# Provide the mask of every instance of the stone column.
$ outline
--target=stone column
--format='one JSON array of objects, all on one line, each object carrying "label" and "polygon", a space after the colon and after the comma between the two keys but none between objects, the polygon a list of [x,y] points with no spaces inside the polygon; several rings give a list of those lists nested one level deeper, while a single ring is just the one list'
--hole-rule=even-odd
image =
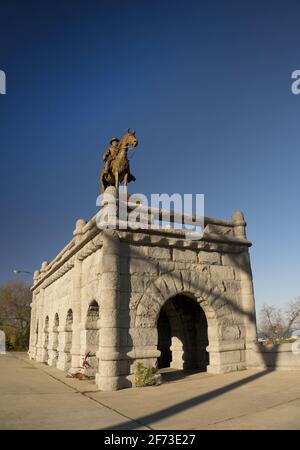
[{"label": "stone column", "polygon": [[44,322],[43,331],[43,345],[41,362],[48,362],[49,357],[48,352],[49,334],[49,324],[47,328]]},{"label": "stone column", "polygon": [[48,337],[47,346],[45,354],[45,357],[47,357],[44,362],[46,362],[49,366],[50,364],[50,357],[52,349],[53,335],[53,324],[51,320],[49,327],[48,328]]},{"label": "stone column", "polygon": [[38,300],[37,316],[38,324],[38,335],[37,348],[36,359],[39,363],[43,361],[43,344],[44,324],[43,313],[44,293],[44,289],[41,289],[40,292]]},{"label": "stone column", "polygon": [[30,342],[28,354],[30,359],[35,359],[36,355],[36,320],[38,303],[37,298],[37,293],[33,292],[31,307],[31,312],[30,333]]},{"label": "stone column", "polygon": [[[73,315],[72,332],[71,359],[71,368],[74,369],[78,368],[80,366],[80,362],[81,320],[81,294],[82,272],[82,260],[77,257],[74,262],[72,282],[73,283],[72,290],[72,307]],[[76,244],[77,244],[81,241],[83,234],[83,228],[86,223],[83,219],[76,220],[76,226],[75,230],[73,234],[74,235]]]},{"label": "stone column", "polygon": [[71,343],[72,336],[72,332],[68,330],[67,330],[66,326],[60,326],[62,327],[58,327],[59,335],[58,355],[57,368],[65,371],[69,369],[71,365],[70,345]]},{"label": "stone column", "polygon": [[82,261],[77,258],[75,261],[73,271],[73,277],[72,300],[73,319],[72,330],[72,334],[71,357],[71,367],[76,368],[80,366],[80,345],[81,323],[81,285]]},{"label": "stone column", "polygon": [[209,354],[209,364],[206,369],[208,373],[216,374],[224,372],[222,366],[221,353],[220,340],[218,332],[218,326],[219,328],[218,320],[215,316],[214,312],[208,308],[204,308],[204,306],[202,303],[202,307],[205,313],[207,321],[207,329],[208,341],[209,343],[206,350]]},{"label": "stone column", "polygon": [[118,320],[120,305],[120,240],[115,230],[104,230],[103,235],[102,266],[103,270],[102,275],[102,284],[100,310],[100,323],[99,372],[96,376],[96,382],[99,388],[104,391],[109,391],[116,390],[121,388],[121,380],[119,376],[120,354],[119,350],[120,342],[120,332]]},{"label": "stone column", "polygon": [[49,334],[49,338],[48,353],[49,357],[48,361],[48,365],[56,367],[58,358],[58,345],[59,343],[58,338],[59,334],[58,329],[60,327],[53,326]]},{"label": "stone column", "polygon": [[179,369],[184,369],[184,357],[183,359],[184,353],[183,348],[183,344],[179,338],[174,336],[172,336],[170,349],[172,354],[172,360],[170,364],[171,369],[172,368]]},{"label": "stone column", "polygon": [[[249,252],[247,249],[244,253],[239,265],[239,271],[241,284],[242,302],[244,317],[246,344],[246,359],[248,350],[252,352],[253,346],[255,346],[257,342],[257,334],[256,317],[254,293],[252,275]],[[246,224],[243,213],[239,211],[233,212],[232,218],[234,225],[234,235],[237,237],[246,239]]]},{"label": "stone column", "polygon": [[[44,290],[45,289],[41,288],[38,303],[38,322],[39,326],[38,329],[38,333],[37,354],[36,359],[39,363],[43,361],[43,343],[44,321]],[[40,271],[42,276],[43,276],[47,269],[48,263],[47,261],[44,261],[41,266],[41,267]]]}]

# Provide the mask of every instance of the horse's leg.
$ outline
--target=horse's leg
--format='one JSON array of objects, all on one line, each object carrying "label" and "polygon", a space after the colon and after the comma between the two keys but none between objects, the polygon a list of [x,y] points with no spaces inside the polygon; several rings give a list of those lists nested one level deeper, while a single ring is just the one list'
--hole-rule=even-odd
[{"label": "horse's leg", "polygon": [[117,192],[118,192],[119,182],[119,175],[117,170],[115,173],[115,187]]},{"label": "horse's leg", "polygon": [[123,180],[124,189],[124,193],[126,196],[127,198],[127,191],[128,177],[128,173],[125,173]]},{"label": "horse's leg", "polygon": [[104,190],[105,192],[106,186],[104,182],[104,172],[101,172],[100,177],[101,191],[103,194]]}]

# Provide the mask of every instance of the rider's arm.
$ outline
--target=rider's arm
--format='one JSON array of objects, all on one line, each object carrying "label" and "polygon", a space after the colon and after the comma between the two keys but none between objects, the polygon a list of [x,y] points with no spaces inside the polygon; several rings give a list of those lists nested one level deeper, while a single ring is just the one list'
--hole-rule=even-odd
[{"label": "rider's arm", "polygon": [[103,161],[106,162],[107,158],[108,158],[110,153],[109,149],[105,149],[107,150],[103,153]]}]

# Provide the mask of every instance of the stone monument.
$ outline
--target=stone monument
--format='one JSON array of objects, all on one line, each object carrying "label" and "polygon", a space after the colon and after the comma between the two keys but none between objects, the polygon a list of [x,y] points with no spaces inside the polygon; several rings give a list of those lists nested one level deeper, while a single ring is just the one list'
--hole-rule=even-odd
[{"label": "stone monument", "polygon": [[[188,240],[183,231],[168,227],[153,228],[140,225],[139,230],[121,229],[117,224],[116,229],[98,229],[96,216],[89,221],[78,220],[71,240],[50,263],[44,262],[34,276],[29,357],[38,361],[47,363],[65,371],[78,368],[87,357],[88,364],[82,369],[87,376],[93,377],[100,390],[108,391],[134,386],[136,366],[140,363],[147,367],[170,367],[178,370],[193,369],[215,373],[221,373],[247,369],[249,357],[256,342],[255,308],[249,252],[250,243],[246,236],[246,225],[243,214],[238,211],[233,213],[231,220],[204,218],[204,236],[199,240]],[[134,179],[130,172],[127,156],[128,147],[138,145],[134,133],[129,130],[106,155],[106,164],[101,176],[102,190],[108,189],[117,198],[119,181],[126,183]]]}]

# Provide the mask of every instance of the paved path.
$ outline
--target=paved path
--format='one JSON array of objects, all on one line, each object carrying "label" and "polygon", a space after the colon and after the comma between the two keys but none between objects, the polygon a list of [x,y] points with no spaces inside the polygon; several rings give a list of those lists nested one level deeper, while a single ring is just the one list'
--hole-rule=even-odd
[{"label": "paved path", "polygon": [[63,372],[51,367],[29,361],[26,354],[13,353],[0,356],[0,429],[180,429],[300,429],[300,373],[296,371],[284,371],[268,372],[246,371],[221,375],[195,374],[155,387],[130,389],[114,392],[99,392],[91,382],[68,379]]}]

